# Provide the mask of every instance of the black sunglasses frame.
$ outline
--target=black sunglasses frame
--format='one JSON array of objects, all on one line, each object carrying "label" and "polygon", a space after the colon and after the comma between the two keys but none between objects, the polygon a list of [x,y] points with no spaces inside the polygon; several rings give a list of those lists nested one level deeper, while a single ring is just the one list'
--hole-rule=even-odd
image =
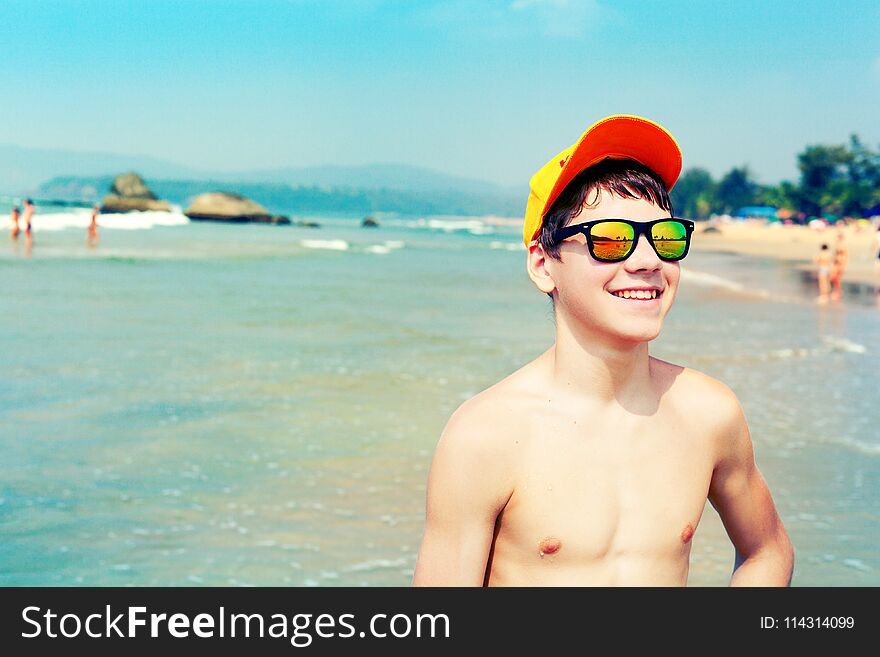
[{"label": "black sunglasses frame", "polygon": [[[626,260],[633,252],[641,235],[644,234],[660,259],[669,262],[681,261],[688,253],[695,222],[677,217],[668,217],[647,222],[642,222],[621,218],[608,218],[567,226],[557,230],[552,234],[554,241],[559,242],[579,233],[583,234],[586,238],[590,254],[597,261],[610,263]],[[627,224],[633,229],[634,237],[629,250],[622,256],[618,258],[608,259],[597,257],[591,233],[592,226],[607,222],[618,222]],[[674,221],[682,224],[685,229],[685,248],[681,256],[672,258],[662,256],[653,241],[650,230],[654,225],[669,221]]]}]

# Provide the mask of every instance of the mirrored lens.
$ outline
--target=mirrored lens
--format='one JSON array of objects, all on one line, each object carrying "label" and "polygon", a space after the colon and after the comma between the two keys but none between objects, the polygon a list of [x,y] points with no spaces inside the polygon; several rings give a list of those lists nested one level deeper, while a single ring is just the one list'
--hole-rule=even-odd
[{"label": "mirrored lens", "polygon": [[626,223],[615,221],[608,221],[595,224],[591,228],[591,237],[593,245],[593,256],[599,260],[618,260],[624,258],[631,250],[633,243],[634,232],[632,227]]},{"label": "mirrored lens", "polygon": [[687,232],[684,224],[678,221],[674,221],[670,220],[657,223],[651,229],[651,233],[652,241],[660,258],[674,259],[682,257],[687,247]]}]

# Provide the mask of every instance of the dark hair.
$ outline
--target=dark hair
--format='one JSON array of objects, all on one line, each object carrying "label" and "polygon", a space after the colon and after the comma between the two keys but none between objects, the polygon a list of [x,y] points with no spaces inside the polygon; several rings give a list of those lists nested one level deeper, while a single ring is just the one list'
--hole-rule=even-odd
[{"label": "dark hair", "polygon": [[25,204],[29,204],[31,205],[33,204],[30,198],[26,198],[24,201]]},{"label": "dark hair", "polygon": [[559,245],[552,236],[555,231],[567,225],[580,214],[585,205],[588,194],[594,190],[603,190],[623,198],[647,200],[673,215],[673,208],[665,185],[653,171],[636,161],[627,159],[606,159],[578,174],[562,191],[545,215],[537,239],[549,258],[561,260]]},{"label": "dark hair", "polygon": [[829,247],[827,243],[823,243],[821,246],[821,250],[827,250]]}]

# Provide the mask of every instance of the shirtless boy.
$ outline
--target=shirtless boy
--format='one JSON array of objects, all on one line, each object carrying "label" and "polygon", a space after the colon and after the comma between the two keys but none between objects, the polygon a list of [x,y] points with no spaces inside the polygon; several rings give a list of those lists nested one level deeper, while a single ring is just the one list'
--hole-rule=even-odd
[{"label": "shirtless boy", "polygon": [[[618,116],[602,120],[532,177],[524,228],[528,275],[536,287],[553,299],[556,343],[533,361],[461,405],[450,418],[440,438],[428,478],[426,525],[412,583],[427,586],[687,585],[691,543],[707,498],[719,513],[736,552],[731,585],[789,585],[793,567],[793,549],[763,477],[756,466],[748,427],[737,397],[726,385],[702,373],[648,356],[648,343],[657,337],[674,300],[692,229],[687,220],[645,224],[673,216],[667,193],[681,172],[681,154],[675,141],[662,127],[638,117]],[[560,232],[558,228],[610,218],[626,219],[636,223],[596,224]]]}]

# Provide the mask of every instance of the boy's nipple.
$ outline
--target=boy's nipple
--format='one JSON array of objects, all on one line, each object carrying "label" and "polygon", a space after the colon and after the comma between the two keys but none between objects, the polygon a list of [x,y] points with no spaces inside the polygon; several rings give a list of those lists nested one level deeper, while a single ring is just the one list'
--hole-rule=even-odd
[{"label": "boy's nipple", "polygon": [[547,537],[539,545],[539,554],[542,558],[546,555],[552,555],[558,552],[561,547],[561,542],[559,539],[552,537]]},{"label": "boy's nipple", "polygon": [[694,530],[691,524],[688,524],[682,531],[680,536],[683,543],[688,543],[692,538],[694,534]]}]

